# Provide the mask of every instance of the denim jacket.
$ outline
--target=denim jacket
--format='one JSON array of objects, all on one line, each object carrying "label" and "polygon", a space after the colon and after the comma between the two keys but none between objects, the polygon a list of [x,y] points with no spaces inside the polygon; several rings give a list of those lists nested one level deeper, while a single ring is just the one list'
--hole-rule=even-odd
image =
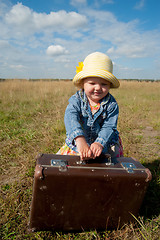
[{"label": "denim jacket", "polygon": [[84,136],[88,144],[90,145],[94,142],[99,142],[103,147],[103,153],[107,152],[109,147],[117,142],[119,134],[117,130],[117,123],[119,111],[118,105],[114,97],[109,93],[100,101],[100,107],[98,111],[93,115],[92,114],[88,99],[84,91],[85,90],[79,90],[69,99],[69,103],[66,109],[65,114],[64,120],[66,129],[66,144],[74,151],[78,152],[76,145],[75,138],[79,136]]}]

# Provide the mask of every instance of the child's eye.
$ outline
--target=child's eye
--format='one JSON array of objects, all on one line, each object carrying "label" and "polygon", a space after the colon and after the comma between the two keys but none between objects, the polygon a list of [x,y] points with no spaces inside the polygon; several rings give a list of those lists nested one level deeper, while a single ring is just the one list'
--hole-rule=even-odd
[{"label": "child's eye", "polygon": [[102,86],[109,86],[109,83],[102,83]]},{"label": "child's eye", "polygon": [[89,82],[90,85],[94,85],[96,83],[93,82]]}]

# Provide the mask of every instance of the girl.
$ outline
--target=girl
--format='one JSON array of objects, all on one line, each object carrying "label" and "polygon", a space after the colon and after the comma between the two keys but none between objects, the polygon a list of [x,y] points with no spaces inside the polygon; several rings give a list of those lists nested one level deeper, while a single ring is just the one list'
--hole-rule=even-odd
[{"label": "girl", "polygon": [[109,57],[102,53],[98,52],[94,52],[86,57],[83,63],[81,62],[77,68],[77,73],[73,79],[73,82],[80,90],[69,99],[69,103],[66,109],[64,120],[66,129],[66,144],[59,150],[58,154],[76,155],[80,155],[81,160],[99,157],[101,154],[110,153],[112,157],[119,157],[123,155],[123,150],[117,129],[117,123],[119,111],[117,102],[109,92],[110,88],[118,88],[120,84],[116,77],[112,73],[113,67],[112,62]]}]

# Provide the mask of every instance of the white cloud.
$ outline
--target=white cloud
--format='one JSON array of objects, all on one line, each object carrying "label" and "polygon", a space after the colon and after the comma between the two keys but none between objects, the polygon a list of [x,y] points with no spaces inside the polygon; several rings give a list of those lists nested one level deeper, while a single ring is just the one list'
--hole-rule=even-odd
[{"label": "white cloud", "polygon": [[0,47],[3,48],[1,49],[8,48],[9,44],[10,43],[6,40],[0,40]]},{"label": "white cloud", "polygon": [[[160,51],[160,43],[159,41],[160,37],[160,33],[158,30],[144,31],[138,31],[139,22],[138,20],[134,20],[126,23],[118,21],[115,16],[111,12],[103,11],[88,10],[86,13],[88,19],[92,19],[92,25],[90,25],[90,36],[106,42],[106,51],[108,50],[108,54],[114,57],[122,57],[124,56],[130,58],[138,58],[151,57],[155,55],[156,53]],[[111,47],[107,50],[107,43],[110,43]]]},{"label": "white cloud", "polygon": [[52,45],[48,47],[46,53],[48,54],[46,55],[52,56],[56,56],[61,55],[68,54],[68,51],[63,47],[59,45]]},{"label": "white cloud", "polygon": [[8,67],[15,69],[19,71],[24,71],[22,70],[26,69],[26,66],[20,64],[18,65],[11,65]]},{"label": "white cloud", "polygon": [[12,24],[10,25],[15,25],[19,26],[28,24],[28,20],[30,20],[29,22],[31,21],[32,17],[32,11],[27,7],[23,5],[21,4],[23,3],[17,3],[17,4],[13,6],[11,10],[6,14],[5,18],[7,23]]},{"label": "white cloud", "polygon": [[67,12],[63,10],[56,12],[50,12],[49,14],[43,13],[37,13],[25,6],[21,3],[17,3],[17,4],[13,6],[11,10],[7,13],[6,12],[5,18],[6,24],[7,24],[12,27],[12,29],[16,30],[22,33],[32,34],[35,32],[44,32],[49,29],[51,31],[67,31],[67,29],[77,29],[86,26],[87,22],[87,20],[85,16],[75,12]]},{"label": "white cloud", "polygon": [[4,13],[8,11],[10,9],[11,5],[10,1],[8,0],[0,0],[0,18],[2,16],[3,18]]},{"label": "white cloud", "polygon": [[[128,76],[137,71],[137,77],[140,71],[139,66],[143,69],[141,73],[151,77],[151,74],[158,75],[160,72],[151,70],[146,71],[145,61],[147,57],[148,65],[152,61],[157,71],[158,67],[160,48],[160,30],[143,30],[141,23],[138,19],[126,22],[119,21],[117,17],[112,12],[95,10],[87,6],[87,1],[83,0],[72,0],[72,4],[79,2],[79,6],[83,4],[84,8],[76,12],[67,12],[63,10],[57,12],[43,13],[39,13],[19,3],[10,7],[4,5],[5,1],[3,1],[3,11],[0,11],[0,72],[2,77],[8,76],[10,71],[10,77],[29,77],[33,78],[44,77],[52,77],[63,78],[68,77],[70,78],[74,75],[78,61],[82,61],[90,53],[94,51],[101,51],[108,54],[115,63],[115,69],[122,77],[124,73]],[[100,3],[114,3],[113,1],[101,0]],[[134,69],[130,64],[134,63]],[[65,71],[61,71],[62,67]],[[141,30],[138,29],[140,25]],[[136,64],[138,60],[139,65]]]},{"label": "white cloud", "polygon": [[71,0],[70,3],[72,6],[78,7],[82,5],[86,5],[87,4],[87,0]]},{"label": "white cloud", "polygon": [[69,59],[62,57],[64,58],[60,57],[62,58],[56,58],[54,61],[54,62],[59,63],[69,63],[71,61]]},{"label": "white cloud", "polygon": [[102,0],[103,3],[109,4],[113,4],[114,2],[114,0]]},{"label": "white cloud", "polygon": [[115,36],[114,42],[113,42],[115,47],[110,47],[112,48],[107,51],[109,52],[120,57],[124,56],[130,58],[139,58],[152,57],[160,50],[160,46],[159,41],[160,33],[159,33],[155,31],[141,32],[140,34],[139,32],[134,30],[135,29],[131,29],[131,31],[126,29],[125,33],[126,34],[122,35],[122,39],[121,43]]},{"label": "white cloud", "polygon": [[138,10],[139,10],[143,8],[145,4],[145,0],[139,0],[139,2],[137,2],[134,8]]}]

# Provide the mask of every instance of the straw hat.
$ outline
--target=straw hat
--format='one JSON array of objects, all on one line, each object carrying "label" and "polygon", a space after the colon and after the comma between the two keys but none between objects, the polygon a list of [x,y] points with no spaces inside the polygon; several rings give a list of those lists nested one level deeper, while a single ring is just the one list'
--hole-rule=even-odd
[{"label": "straw hat", "polygon": [[89,77],[99,77],[104,79],[110,82],[111,84],[111,88],[117,88],[121,85],[120,84],[118,80],[112,73],[113,69],[113,65],[111,60],[108,56],[103,53],[97,52],[95,52],[90,54],[85,58],[84,62],[80,62],[76,72],[78,73],[73,77],[73,82],[77,87],[81,87],[82,81],[82,79]]}]

